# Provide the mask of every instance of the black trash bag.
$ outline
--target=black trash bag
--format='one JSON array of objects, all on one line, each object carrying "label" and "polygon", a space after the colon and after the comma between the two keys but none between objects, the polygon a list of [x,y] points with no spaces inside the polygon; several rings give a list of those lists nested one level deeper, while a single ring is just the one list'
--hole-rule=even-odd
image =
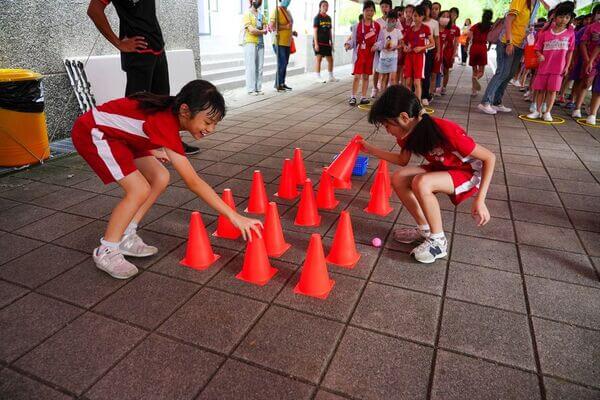
[{"label": "black trash bag", "polygon": [[44,102],[43,87],[41,79],[35,79],[31,80],[12,81],[4,82],[0,82],[0,107],[12,111],[38,113],[43,112],[44,108]]}]

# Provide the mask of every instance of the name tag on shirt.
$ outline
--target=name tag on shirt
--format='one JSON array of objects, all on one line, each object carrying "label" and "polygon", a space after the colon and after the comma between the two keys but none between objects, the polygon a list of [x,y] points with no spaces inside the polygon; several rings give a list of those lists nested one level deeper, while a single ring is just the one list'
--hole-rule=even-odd
[{"label": "name tag on shirt", "polygon": [[370,33],[365,34],[365,40],[370,38],[376,35],[375,34],[373,31],[372,31],[368,32]]}]

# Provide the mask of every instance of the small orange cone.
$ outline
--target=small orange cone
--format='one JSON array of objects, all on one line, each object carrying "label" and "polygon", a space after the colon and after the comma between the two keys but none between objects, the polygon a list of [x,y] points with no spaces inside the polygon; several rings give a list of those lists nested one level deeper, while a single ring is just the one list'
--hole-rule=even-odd
[{"label": "small orange cone", "polygon": [[294,288],[295,293],[322,299],[326,299],[335,283],[335,281],[330,279],[329,276],[323,250],[321,235],[317,234],[312,234],[307,253],[298,284]]},{"label": "small orange cone", "polygon": [[293,164],[291,160],[286,158],[284,161],[284,163],[279,185],[278,192],[274,195],[280,198],[290,200],[295,199],[299,193],[296,186],[296,175]]},{"label": "small orange cone", "polygon": [[[379,162],[378,168],[376,172],[376,173],[383,172],[384,176],[384,180],[385,186],[388,194],[388,198],[392,196],[391,182],[387,161],[382,159]],[[371,194],[372,196],[374,186],[372,186],[371,189]]]},{"label": "small orange cone", "polygon": [[246,252],[245,254],[243,266],[241,272],[236,275],[236,278],[246,282],[262,286],[266,284],[278,271],[270,265],[263,238],[259,238],[257,234],[252,229],[252,240],[247,242]]},{"label": "small orange cone", "polygon": [[385,186],[385,177],[382,171],[376,173],[376,177],[371,189],[371,197],[368,206],[363,210],[369,213],[382,216],[386,216],[394,210],[390,205],[388,193]]},{"label": "small orange cone", "polygon": [[352,187],[352,181],[350,180],[345,180],[347,181],[336,179],[338,178],[332,178],[333,182],[333,186],[335,189],[346,190],[350,190]]},{"label": "small orange cone", "polygon": [[350,180],[353,169],[360,150],[360,146],[359,141],[363,138],[359,135],[356,135],[346,146],[335,160],[331,164],[327,170],[330,175],[338,180],[346,182]]},{"label": "small orange cone", "polygon": [[350,215],[348,211],[342,211],[340,217],[331,248],[329,253],[326,258],[327,262],[339,266],[351,269],[355,267],[361,256],[357,251],[353,231]]},{"label": "small orange cone", "polygon": [[268,206],[264,227],[264,240],[268,256],[273,257],[279,257],[285,253],[291,246],[290,244],[285,242],[285,240],[281,224],[276,202],[270,202]]},{"label": "small orange cone", "polygon": [[[219,238],[236,240],[241,236],[241,232],[238,228],[234,226],[230,219],[223,215],[219,215],[217,222],[217,229],[212,235]],[[236,210],[235,204],[231,189],[227,188],[223,190],[222,199],[231,209]]]},{"label": "small orange cone", "polygon": [[306,175],[306,171],[302,155],[302,150],[299,148],[295,148],[294,153],[293,160],[293,164],[295,175],[297,185],[303,185],[307,177]]},{"label": "small orange cone", "polygon": [[221,257],[213,252],[206,230],[199,212],[193,211],[191,215],[189,230],[189,236],[184,259],[180,261],[181,265],[198,270],[205,270],[217,260],[217,259]]},{"label": "small orange cone", "polygon": [[253,176],[248,206],[245,210],[245,212],[255,214],[265,214],[266,212],[268,201],[264,181],[261,173],[259,170],[255,170]]},{"label": "small orange cone", "polygon": [[298,226],[313,227],[319,226],[321,221],[321,217],[318,213],[316,202],[311,180],[308,177],[305,182],[294,224]]},{"label": "small orange cone", "polygon": [[340,203],[335,197],[335,192],[333,187],[332,180],[331,176],[327,173],[327,169],[323,167],[323,171],[322,173],[316,198],[317,207],[323,209],[334,209]]}]

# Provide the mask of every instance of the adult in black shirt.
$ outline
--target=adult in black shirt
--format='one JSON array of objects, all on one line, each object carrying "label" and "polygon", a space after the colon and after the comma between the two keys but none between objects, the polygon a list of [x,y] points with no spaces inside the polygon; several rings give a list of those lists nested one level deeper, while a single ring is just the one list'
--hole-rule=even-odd
[{"label": "adult in black shirt", "polygon": [[[125,95],[145,91],[157,94],[170,95],[168,67],[162,32],[156,14],[155,0],[91,0],[88,9],[87,13],[103,36],[121,52],[121,66],[127,77]],[[116,10],[119,18],[119,36],[115,34],[105,14],[105,8],[112,2]],[[183,142],[186,154],[195,154],[200,150]]]},{"label": "adult in black shirt", "polygon": [[316,58],[315,70],[316,82],[323,83],[327,81],[321,77],[321,62],[323,57],[325,57],[328,63],[329,79],[330,82],[334,82],[338,80],[333,76],[332,37],[332,23],[331,18],[327,15],[328,7],[328,3],[326,0],[322,0],[319,4],[319,14],[314,19],[313,25],[314,29],[313,40],[313,46]]}]

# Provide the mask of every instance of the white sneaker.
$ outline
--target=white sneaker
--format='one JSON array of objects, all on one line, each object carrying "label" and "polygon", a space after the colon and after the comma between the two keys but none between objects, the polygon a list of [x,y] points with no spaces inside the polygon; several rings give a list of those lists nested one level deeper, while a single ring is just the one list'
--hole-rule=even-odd
[{"label": "white sneaker", "polygon": [[425,98],[421,100],[422,105],[425,106],[429,106],[429,101]]},{"label": "white sneaker", "polygon": [[524,98],[529,97],[530,97],[531,93],[528,89],[524,94],[523,96]]},{"label": "white sneaker", "polygon": [[537,111],[537,104],[533,102],[532,102],[529,108],[530,113],[538,112]]},{"label": "white sneaker", "polygon": [[479,104],[478,107],[478,109],[485,113],[490,115],[494,115],[498,113],[497,112],[490,104]]},{"label": "white sneaker", "polygon": [[413,249],[410,254],[413,255],[416,260],[422,263],[433,263],[436,259],[446,257],[447,255],[447,239],[439,240],[428,238],[426,238],[425,241]]},{"label": "white sneaker", "polygon": [[478,95],[478,91],[476,89],[472,89],[471,95],[472,97],[476,97]]},{"label": "white sneaker", "polygon": [[582,118],[581,110],[579,109],[575,109],[572,114],[572,117],[575,118]]},{"label": "white sneaker", "polygon": [[519,81],[515,79],[511,79],[510,82],[510,84],[516,87],[521,87],[520,83]]},{"label": "white sneaker", "polygon": [[553,122],[553,118],[550,112],[546,112],[544,113],[543,114],[543,120],[546,122]]},{"label": "white sneaker", "polygon": [[259,90],[258,90],[255,92],[257,96],[266,94],[263,92],[265,91]]},{"label": "white sneaker", "polygon": [[542,116],[541,115],[538,111],[535,111],[527,115],[527,118],[532,119],[538,119]]},{"label": "white sneaker", "polygon": [[324,83],[326,82],[319,74],[315,74],[315,83]]},{"label": "white sneaker", "polygon": [[541,113],[546,113],[547,111],[547,105],[546,103],[542,103],[541,108]]},{"label": "white sneaker", "polygon": [[375,88],[373,88],[371,94],[371,98],[376,98],[378,93],[378,90]]},{"label": "white sneaker", "polygon": [[335,76],[331,76],[328,78],[328,82],[331,83],[337,82],[340,80],[334,77]]},{"label": "white sneaker", "polygon": [[501,105],[493,106],[492,107],[498,112],[509,113],[513,110],[512,109],[504,106],[505,105],[499,104]]},{"label": "white sneaker", "polygon": [[132,277],[138,273],[139,271],[137,267],[125,259],[122,253],[117,249],[104,248],[106,249],[99,254],[99,248],[96,248],[93,253],[93,260],[97,268],[107,273],[117,279],[127,279]]},{"label": "white sneaker", "polygon": [[586,123],[592,125],[596,125],[596,116],[594,115],[589,115],[586,119]]},{"label": "white sneaker", "polygon": [[145,244],[138,234],[136,233],[125,236],[119,245],[119,249],[122,254],[126,256],[139,257],[146,257],[151,256],[157,253],[158,249],[156,247]]},{"label": "white sneaker", "polygon": [[398,242],[407,244],[422,240],[428,237],[430,232],[429,230],[425,231],[421,231],[416,227],[411,228],[399,228],[393,231],[393,236],[394,240]]}]

